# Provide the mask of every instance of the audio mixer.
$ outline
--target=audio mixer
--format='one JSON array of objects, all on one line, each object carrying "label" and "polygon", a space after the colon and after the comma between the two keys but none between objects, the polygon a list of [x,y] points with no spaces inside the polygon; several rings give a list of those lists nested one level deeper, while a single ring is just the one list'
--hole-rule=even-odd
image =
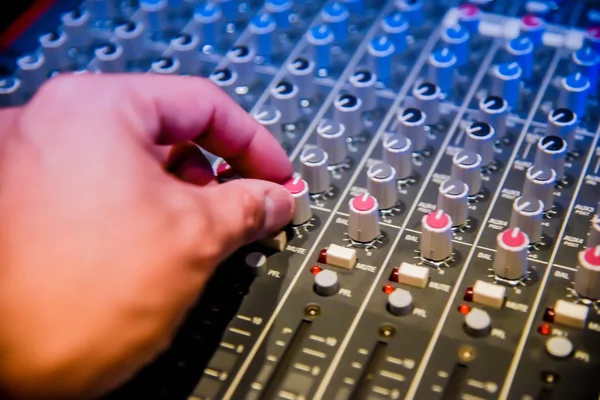
[{"label": "audio mixer", "polygon": [[[292,223],[276,235],[240,249],[218,269],[169,350],[108,398],[221,399],[468,399],[599,399],[600,393],[600,128],[598,77],[600,66],[600,3],[592,0],[547,1],[319,0],[89,0],[44,21],[42,36],[32,29],[33,44],[15,59],[14,68],[0,82],[0,103],[13,106],[27,101],[44,81],[65,72],[86,73],[134,72],[206,76],[238,102],[278,139],[293,162],[296,173],[285,185],[297,203]],[[238,176],[225,162],[212,156],[215,173],[223,183]]]}]

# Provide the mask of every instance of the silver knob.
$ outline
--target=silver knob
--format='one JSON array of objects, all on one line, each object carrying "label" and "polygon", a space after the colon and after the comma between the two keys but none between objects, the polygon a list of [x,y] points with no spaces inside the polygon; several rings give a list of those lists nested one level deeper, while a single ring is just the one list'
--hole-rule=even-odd
[{"label": "silver knob", "polygon": [[557,176],[556,171],[550,168],[541,168],[535,165],[526,170],[526,179],[523,190],[523,196],[530,196],[541,200],[544,204],[544,211],[550,210],[553,206],[554,187],[556,182]]},{"label": "silver knob", "polygon": [[451,177],[460,180],[465,183],[466,183],[469,188],[469,195],[473,196],[477,194],[481,191],[481,173],[482,159],[480,155],[471,151],[465,150],[460,150],[453,158],[453,164],[451,172]]},{"label": "silver knob", "polygon": [[480,100],[479,105],[479,115],[480,120],[489,124],[495,128],[496,132],[496,136],[500,139],[506,136],[508,109],[508,103],[502,97],[490,95]]},{"label": "silver knob", "polygon": [[437,202],[437,209],[443,211],[449,215],[453,222],[453,226],[461,226],[466,224],[468,215],[468,186],[463,182],[454,178],[450,178],[442,183],[439,187]]},{"label": "silver knob", "polygon": [[317,127],[317,145],[329,155],[329,165],[336,165],[346,161],[347,155],[346,136],[345,134],[346,130],[344,125],[337,121],[332,119],[322,119]]},{"label": "silver knob", "polygon": [[530,243],[528,236],[519,228],[511,228],[498,234],[497,241],[496,254],[493,263],[493,269],[495,274],[501,278],[509,280],[516,280],[520,279],[526,275],[528,271],[528,247]]},{"label": "silver knob", "polygon": [[386,138],[383,144],[384,151],[383,156],[383,161],[395,168],[397,179],[406,179],[412,175],[412,142],[408,138],[401,134],[393,134]]},{"label": "silver knob", "polygon": [[192,35],[184,33],[171,40],[170,48],[173,56],[179,60],[180,64],[180,73],[186,75],[197,75],[199,72],[201,64],[198,57],[199,53],[200,39],[198,35]]},{"label": "silver knob", "polygon": [[482,159],[482,165],[486,166],[492,164],[494,157],[495,129],[489,124],[485,122],[473,122],[466,130],[466,134],[465,149],[479,154]]},{"label": "silver knob", "polygon": [[396,172],[393,167],[385,163],[375,163],[367,172],[367,189],[370,194],[376,198],[380,210],[386,210],[395,206],[398,201],[398,190],[396,180]]},{"label": "silver knob", "polygon": [[530,242],[537,243],[541,241],[542,227],[542,222],[544,209],[544,205],[542,201],[536,198],[527,196],[520,196],[513,202],[511,218],[509,225],[510,228],[520,228],[529,238]]},{"label": "silver knob", "polygon": [[262,108],[253,114],[253,117],[266,128],[267,128],[272,135],[281,143],[284,141],[283,127],[281,119],[281,112],[277,109],[272,106],[263,106]]},{"label": "silver knob", "polygon": [[413,300],[412,296],[409,291],[402,289],[398,288],[388,295],[387,304],[387,308],[390,313],[394,315],[399,316],[406,315],[412,312],[413,306]]},{"label": "silver knob", "polygon": [[42,51],[46,59],[46,62],[50,70],[57,70],[62,71],[69,70],[72,59],[66,52],[69,50],[67,34],[63,31],[56,33],[49,33],[41,36],[39,40],[42,48]]},{"label": "silver knob", "polygon": [[578,116],[571,110],[567,108],[558,108],[551,111],[548,115],[548,124],[546,134],[548,136],[558,136],[564,139],[567,143],[567,147],[568,151],[575,151],[575,135],[577,126]]},{"label": "silver knob", "polygon": [[292,225],[298,226],[308,222],[312,217],[312,213],[310,205],[309,191],[309,187],[306,181],[303,180],[298,176],[287,181],[284,186],[291,194],[295,201],[295,210],[292,222]]},{"label": "silver knob", "polygon": [[256,72],[253,66],[253,61],[256,55],[254,48],[242,45],[231,48],[227,53],[227,57],[230,69],[238,74],[239,82],[240,85],[249,86],[256,80]]},{"label": "silver knob", "polygon": [[30,94],[34,93],[44,82],[46,80],[48,72],[44,55],[40,53],[32,53],[34,54],[26,55],[17,59],[17,64],[18,68],[17,75],[22,83],[22,89],[25,93]]},{"label": "silver knob", "polygon": [[581,296],[588,299],[595,300],[600,299],[600,245],[592,247],[580,252],[578,258],[578,268],[575,275],[574,286],[575,291]]},{"label": "silver knob", "polygon": [[180,73],[180,64],[179,60],[173,57],[162,57],[156,61],[151,64],[150,72],[161,74],[175,75]]},{"label": "silver knob", "polygon": [[538,141],[534,164],[539,167],[544,168],[550,168],[556,171],[558,180],[564,178],[565,174],[564,175],[565,162],[567,151],[567,144],[565,140],[558,136],[547,136],[542,138]]},{"label": "silver knob", "polygon": [[91,14],[85,10],[83,11],[75,10],[70,12],[63,14],[61,18],[63,24],[62,27],[69,38],[70,46],[75,47],[82,47],[87,46],[91,43],[92,39],[91,35],[89,33],[89,25],[91,18]]},{"label": "silver knob", "polygon": [[397,114],[398,124],[397,132],[409,138],[412,143],[413,151],[420,152],[424,150],[427,144],[426,114],[421,110],[414,108],[408,108]]},{"label": "silver knob", "polygon": [[115,28],[115,34],[117,42],[122,45],[124,49],[125,57],[128,61],[134,61],[142,59],[147,56],[146,49],[144,44],[145,40],[144,35],[144,26],[140,23],[128,22]]},{"label": "silver knob", "polygon": [[294,123],[300,119],[299,98],[299,88],[295,85],[287,81],[281,81],[271,89],[272,102],[273,106],[281,112],[283,124],[290,124]]},{"label": "silver knob", "polygon": [[346,132],[349,137],[354,137],[361,133],[363,128],[362,117],[362,100],[351,94],[345,93],[338,96],[334,103],[335,111],[335,119],[346,127]]},{"label": "silver knob", "polygon": [[421,256],[425,259],[438,262],[448,259],[452,256],[452,230],[453,222],[450,216],[442,210],[436,210],[422,217],[422,228],[420,246]]},{"label": "silver knob", "polygon": [[315,72],[315,61],[298,57],[286,66],[292,78],[292,80],[299,89],[301,98],[306,99],[311,99],[315,97],[316,90],[314,74]]},{"label": "silver knob", "polygon": [[308,183],[309,189],[309,193],[314,194],[323,193],[329,189],[331,182],[330,174],[328,168],[328,154],[321,149],[317,148],[308,148],[301,154],[300,159],[302,166],[301,174],[304,180]]},{"label": "silver knob", "polygon": [[337,293],[339,289],[339,283],[338,276],[335,272],[327,270],[323,270],[314,275],[314,289],[316,293],[322,296],[329,296],[333,295]]},{"label": "silver knob", "polygon": [[209,79],[218,86],[231,96],[235,96],[235,89],[237,84],[238,76],[234,71],[232,71],[228,68],[216,69],[210,76]]},{"label": "silver knob", "polygon": [[125,72],[126,62],[124,55],[124,50],[122,46],[118,44],[113,44],[111,43],[96,49],[95,52],[96,61],[98,69],[102,72],[109,73]]},{"label": "silver knob", "polygon": [[428,125],[434,125],[438,123],[440,119],[440,105],[442,97],[442,93],[440,87],[433,83],[429,82],[423,82],[414,87],[412,93],[416,101],[416,107],[421,110],[423,110],[426,115]]},{"label": "silver knob", "polygon": [[373,241],[380,236],[378,202],[374,197],[367,193],[357,196],[350,200],[349,205],[350,212],[348,226],[348,236],[357,242],[366,243]]},{"label": "silver knob", "polygon": [[364,110],[369,111],[373,110],[377,108],[377,95],[376,88],[377,76],[373,73],[366,69],[356,71],[349,79],[352,86],[351,92],[358,98],[362,100],[363,108]]},{"label": "silver knob", "polygon": [[0,79],[0,107],[8,107],[21,105],[23,102],[23,94],[21,90],[21,79],[9,77],[4,79]]}]

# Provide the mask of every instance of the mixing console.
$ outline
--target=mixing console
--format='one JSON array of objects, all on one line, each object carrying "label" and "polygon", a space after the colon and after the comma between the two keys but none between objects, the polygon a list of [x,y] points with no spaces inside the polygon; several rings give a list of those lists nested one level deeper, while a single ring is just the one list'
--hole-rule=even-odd
[{"label": "mixing console", "polygon": [[[169,351],[110,398],[221,399],[599,399],[600,391],[600,134],[598,75],[600,68],[600,7],[596,1],[422,0],[265,0],[224,0],[201,2],[194,0],[87,0],[76,10],[66,13],[39,41],[40,48],[17,59],[15,73],[0,81],[0,102],[5,105],[22,104],[46,79],[66,71],[106,73],[123,71],[206,76],[223,89],[277,137],[295,165],[296,175],[285,185],[297,202],[293,223],[277,235],[241,249],[218,270]],[[213,157],[216,175],[224,181],[237,178],[228,165]]]}]

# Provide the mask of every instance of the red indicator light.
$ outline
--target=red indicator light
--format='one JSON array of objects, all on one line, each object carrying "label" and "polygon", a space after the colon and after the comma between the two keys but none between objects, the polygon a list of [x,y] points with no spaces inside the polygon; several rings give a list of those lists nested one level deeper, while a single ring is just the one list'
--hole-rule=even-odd
[{"label": "red indicator light", "polygon": [[466,289],[465,294],[463,299],[466,301],[471,302],[473,301],[474,292],[472,287],[470,287]]},{"label": "red indicator light", "polygon": [[399,281],[399,268],[394,268],[389,278],[389,281],[398,283]]},{"label": "red indicator light", "polygon": [[555,312],[553,308],[547,308],[544,314],[543,319],[545,322],[552,323],[554,322],[555,314]]},{"label": "red indicator light", "polygon": [[469,305],[465,304],[461,304],[458,308],[458,310],[461,314],[465,315],[469,313],[470,311],[471,310]]},{"label": "red indicator light", "polygon": [[385,294],[389,294],[393,292],[395,290],[393,286],[389,284],[386,284],[383,288],[383,290]]},{"label": "red indicator light", "polygon": [[552,328],[550,324],[546,323],[543,324],[538,327],[538,332],[543,335],[550,335],[552,332]]},{"label": "red indicator light", "polygon": [[318,265],[314,265],[313,267],[312,265],[310,272],[314,275],[318,274],[322,269]]},{"label": "red indicator light", "polygon": [[319,253],[318,260],[316,260],[320,263],[327,264],[327,249],[325,248],[326,249],[322,249]]}]

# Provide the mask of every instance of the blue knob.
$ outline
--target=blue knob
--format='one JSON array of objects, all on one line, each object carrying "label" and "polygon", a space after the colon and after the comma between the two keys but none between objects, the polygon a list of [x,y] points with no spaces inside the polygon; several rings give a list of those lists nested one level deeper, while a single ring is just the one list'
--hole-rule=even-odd
[{"label": "blue knob", "polygon": [[546,25],[545,21],[541,18],[533,14],[529,14],[522,17],[521,22],[521,33],[526,36],[530,38],[534,45],[534,46],[538,46],[542,44],[544,34],[546,29]]},{"label": "blue knob", "polygon": [[314,27],[307,32],[307,41],[313,46],[315,62],[317,69],[327,69],[330,64],[330,52],[332,43],[334,40],[334,33],[328,25],[319,25]]},{"label": "blue knob", "polygon": [[269,14],[260,14],[253,17],[250,22],[249,27],[250,32],[255,35],[257,54],[268,60],[269,60],[273,50],[274,32],[276,28],[276,23],[274,18]]},{"label": "blue knob", "polygon": [[364,4],[364,0],[343,0],[344,3],[350,12],[351,13],[355,16],[360,16],[364,15],[365,9]]},{"label": "blue knob", "polygon": [[590,47],[595,51],[600,54],[600,26],[594,26],[587,29],[585,35],[585,45],[589,46]]},{"label": "blue knob", "polygon": [[238,15],[238,6],[239,8],[238,0],[219,0],[221,10],[226,21],[231,22],[236,20]]},{"label": "blue knob", "polygon": [[392,41],[394,45],[396,54],[401,54],[407,49],[407,33],[409,28],[409,24],[407,19],[403,17],[401,13],[397,12],[385,17],[382,21],[382,28],[384,32]]},{"label": "blue knob", "polygon": [[424,21],[423,8],[423,0],[397,0],[396,5],[398,9],[408,20],[411,26],[418,26],[422,25]]},{"label": "blue knob", "polygon": [[587,103],[587,98],[590,88],[590,80],[584,75],[578,72],[577,73],[564,77],[561,81],[561,87],[559,101],[559,107],[564,107],[572,110],[582,120],[585,114]]},{"label": "blue knob", "polygon": [[194,14],[194,20],[200,24],[201,42],[202,40],[203,45],[216,46],[217,43],[218,23],[222,16],[222,12],[219,6],[213,2],[207,2],[195,9]]},{"label": "blue knob", "polygon": [[375,38],[370,41],[367,48],[369,55],[369,61],[371,66],[371,70],[373,70],[381,82],[387,85],[391,84],[392,70],[392,60],[395,50],[394,45],[390,38],[386,36],[381,36]]},{"label": "blue knob", "polygon": [[470,43],[470,34],[466,29],[459,25],[455,25],[446,29],[442,33],[442,39],[450,50],[456,55],[458,67],[468,64],[470,49],[469,47]]},{"label": "blue knob", "polygon": [[287,29],[290,25],[290,17],[292,10],[292,0],[266,0],[265,7],[268,12],[273,15],[276,22],[278,28]]},{"label": "blue knob", "polygon": [[462,5],[458,7],[458,20],[461,26],[468,30],[471,35],[477,34],[479,30],[479,26],[481,19],[482,14],[480,10],[476,5],[467,3]]},{"label": "blue knob", "polygon": [[345,43],[348,38],[348,28],[349,12],[347,7],[338,2],[327,4],[322,10],[321,14],[323,21],[331,27],[334,33],[334,36],[337,43]]},{"label": "blue knob", "polygon": [[531,79],[533,75],[534,53],[534,45],[530,38],[526,36],[521,36],[511,40],[506,44],[506,50],[509,56],[509,60],[516,62],[520,65],[523,73],[523,78],[527,80]]},{"label": "blue knob", "polygon": [[434,52],[428,57],[428,80],[440,87],[441,92],[450,93],[452,88],[453,78],[457,62],[456,55],[446,47],[442,49]]},{"label": "blue knob", "polygon": [[144,21],[149,31],[155,33],[164,30],[168,27],[168,0],[142,0],[140,3],[140,10],[144,13],[145,17]]},{"label": "blue knob", "polygon": [[520,66],[517,62],[508,62],[492,67],[492,77],[491,94],[502,97],[503,97],[511,108],[516,108],[518,105],[520,94],[520,84],[522,76],[522,70]]},{"label": "blue knob", "polygon": [[591,48],[586,46],[572,53],[572,60],[576,67],[576,71],[581,73],[587,77],[590,81],[591,95],[595,95],[597,89],[598,79],[598,75],[600,67],[600,55]]}]

